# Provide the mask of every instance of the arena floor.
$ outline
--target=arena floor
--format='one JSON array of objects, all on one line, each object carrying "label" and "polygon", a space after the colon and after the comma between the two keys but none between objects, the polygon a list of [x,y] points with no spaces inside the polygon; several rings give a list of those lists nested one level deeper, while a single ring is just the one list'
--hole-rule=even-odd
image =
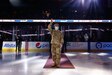
[{"label": "arena floor", "polygon": [[66,55],[72,63],[74,65],[75,69],[71,69],[63,68],[65,69],[57,68],[53,68],[47,69],[49,68],[43,68],[45,64],[49,57],[49,54],[47,53],[29,53],[28,55],[22,54],[17,55],[15,54],[1,54],[0,57],[0,75],[112,75],[112,53],[83,53],[77,52],[79,53],[73,52],[71,53],[65,53]]}]

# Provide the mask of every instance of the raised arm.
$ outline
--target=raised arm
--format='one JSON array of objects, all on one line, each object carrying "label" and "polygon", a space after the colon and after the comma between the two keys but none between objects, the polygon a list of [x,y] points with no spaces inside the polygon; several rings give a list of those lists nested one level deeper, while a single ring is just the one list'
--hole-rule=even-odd
[{"label": "raised arm", "polygon": [[51,33],[52,29],[53,19],[51,19],[51,21],[49,25],[48,24],[48,29]]}]

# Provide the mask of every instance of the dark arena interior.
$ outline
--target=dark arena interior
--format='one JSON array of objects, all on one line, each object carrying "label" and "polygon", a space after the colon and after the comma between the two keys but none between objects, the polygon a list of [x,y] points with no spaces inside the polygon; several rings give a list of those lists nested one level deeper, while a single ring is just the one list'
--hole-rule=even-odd
[{"label": "dark arena interior", "polygon": [[0,3],[0,75],[112,75],[112,0],[1,0]]}]

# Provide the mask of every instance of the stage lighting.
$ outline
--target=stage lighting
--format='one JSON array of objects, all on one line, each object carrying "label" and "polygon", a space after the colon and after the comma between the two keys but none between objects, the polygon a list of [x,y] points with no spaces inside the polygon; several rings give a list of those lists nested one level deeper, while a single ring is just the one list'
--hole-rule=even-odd
[{"label": "stage lighting", "polygon": [[90,7],[92,5],[93,6],[94,5],[95,6],[99,4],[99,0],[74,0],[73,2],[73,0],[67,3],[69,5],[73,4],[74,7],[79,7],[80,8],[81,7],[85,9]]},{"label": "stage lighting", "polygon": [[81,0],[82,5],[84,5],[85,1],[86,0]]},{"label": "stage lighting", "polygon": [[99,0],[92,0],[90,1],[96,2]]}]

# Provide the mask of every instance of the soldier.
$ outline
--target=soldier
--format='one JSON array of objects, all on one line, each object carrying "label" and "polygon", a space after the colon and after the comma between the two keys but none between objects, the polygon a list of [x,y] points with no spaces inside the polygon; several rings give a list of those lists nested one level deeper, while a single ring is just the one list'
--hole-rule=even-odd
[{"label": "soldier", "polygon": [[61,49],[64,42],[63,35],[61,31],[59,29],[59,24],[58,23],[54,24],[55,29],[56,30],[52,29],[53,20],[51,18],[51,22],[48,26],[48,30],[49,30],[51,34],[51,39],[52,37],[51,42],[51,48],[52,58],[54,62],[54,65],[53,63],[52,67],[56,67],[59,68],[60,66],[61,53]]}]

